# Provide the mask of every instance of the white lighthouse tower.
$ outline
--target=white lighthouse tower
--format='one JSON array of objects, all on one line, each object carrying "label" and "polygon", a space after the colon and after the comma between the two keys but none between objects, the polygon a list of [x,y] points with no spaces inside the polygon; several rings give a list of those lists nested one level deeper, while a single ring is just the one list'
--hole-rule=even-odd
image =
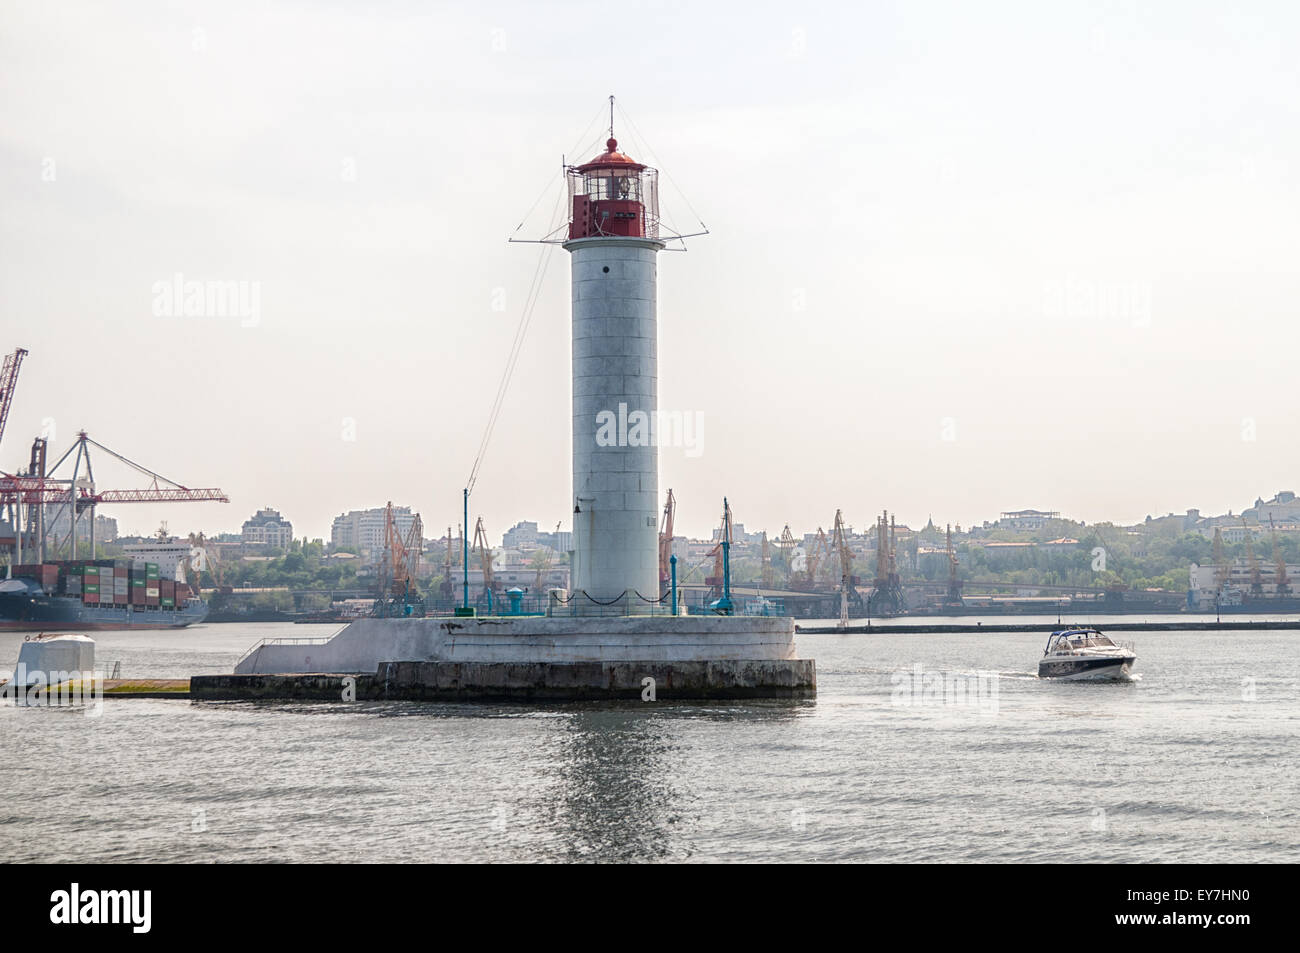
[{"label": "white lighthouse tower", "polygon": [[578,615],[615,605],[636,611],[637,605],[659,598],[658,535],[658,460],[653,431],[657,413],[656,258],[664,243],[658,239],[657,172],[620,152],[612,135],[604,152],[587,163],[567,169],[572,212],[564,248],[572,255],[572,419],[574,552],[571,583]]}]

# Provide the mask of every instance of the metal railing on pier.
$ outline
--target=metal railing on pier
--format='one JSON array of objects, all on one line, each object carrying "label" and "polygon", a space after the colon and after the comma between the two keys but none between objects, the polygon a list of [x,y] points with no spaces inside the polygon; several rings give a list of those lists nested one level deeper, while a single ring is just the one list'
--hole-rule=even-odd
[{"label": "metal railing on pier", "polygon": [[264,645],[283,644],[303,644],[318,645],[328,643],[334,636],[324,637],[282,638],[265,638],[260,640],[248,649],[235,663],[236,667]]}]

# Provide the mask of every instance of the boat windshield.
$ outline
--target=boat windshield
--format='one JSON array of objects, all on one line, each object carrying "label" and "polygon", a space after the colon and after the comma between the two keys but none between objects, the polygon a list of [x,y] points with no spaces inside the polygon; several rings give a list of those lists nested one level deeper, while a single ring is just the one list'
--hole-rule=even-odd
[{"label": "boat windshield", "polygon": [[1094,647],[1114,647],[1114,643],[1105,635],[1096,631],[1060,631],[1052,633],[1049,638],[1045,654],[1055,651],[1060,652],[1068,652],[1078,649]]}]

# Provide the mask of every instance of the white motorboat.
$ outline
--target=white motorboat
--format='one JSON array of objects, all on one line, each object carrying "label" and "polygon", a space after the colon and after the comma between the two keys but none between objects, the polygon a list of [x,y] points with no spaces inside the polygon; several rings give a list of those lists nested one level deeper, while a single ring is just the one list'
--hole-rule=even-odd
[{"label": "white motorboat", "polygon": [[1137,657],[1131,645],[1114,642],[1097,628],[1077,628],[1053,631],[1049,637],[1043,657],[1039,660],[1038,677],[1068,680],[1109,680],[1127,678]]}]

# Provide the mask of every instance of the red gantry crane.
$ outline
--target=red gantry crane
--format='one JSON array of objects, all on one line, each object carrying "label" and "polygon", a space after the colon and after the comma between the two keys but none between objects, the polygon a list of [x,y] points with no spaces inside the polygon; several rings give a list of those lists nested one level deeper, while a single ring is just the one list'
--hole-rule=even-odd
[{"label": "red gantry crane", "polygon": [[[133,461],[90,438],[82,430],[74,443],[46,473],[44,466],[44,439],[39,437],[33,448],[34,472],[16,475],[0,474],[0,507],[8,506],[18,514],[25,506],[30,514],[35,506],[37,515],[32,522],[40,528],[36,539],[40,560],[44,561],[44,507],[69,507],[68,536],[67,542],[70,558],[76,559],[76,525],[83,512],[90,511],[90,546],[93,555],[95,540],[95,506],[106,503],[195,502],[202,501],[229,502],[228,496],[218,488],[189,488]],[[99,490],[95,485],[90,450],[93,446],[148,478],[149,485],[143,488]],[[70,457],[72,470],[70,478],[55,477],[58,470]]]},{"label": "red gantry crane", "polygon": [[[34,439],[28,471],[10,475],[0,470],[0,511],[8,507],[14,530],[15,562],[23,562],[23,535],[30,536],[40,563],[45,561],[46,524],[45,507],[68,507],[68,546],[70,558],[76,559],[76,524],[82,513],[88,510],[90,514],[90,549],[93,558],[95,542],[94,508],[101,503],[129,503],[207,501],[230,502],[225,493],[217,488],[188,488],[144,467],[89,438],[85,431],[80,431],[74,445],[47,471],[47,440],[43,436]],[[92,445],[150,479],[149,486],[139,489],[99,490],[95,487],[90,452]],[[0,441],[3,436],[22,362],[29,351],[19,348],[6,357],[0,371]],[[54,473],[72,456],[71,478],[57,478]]]}]

